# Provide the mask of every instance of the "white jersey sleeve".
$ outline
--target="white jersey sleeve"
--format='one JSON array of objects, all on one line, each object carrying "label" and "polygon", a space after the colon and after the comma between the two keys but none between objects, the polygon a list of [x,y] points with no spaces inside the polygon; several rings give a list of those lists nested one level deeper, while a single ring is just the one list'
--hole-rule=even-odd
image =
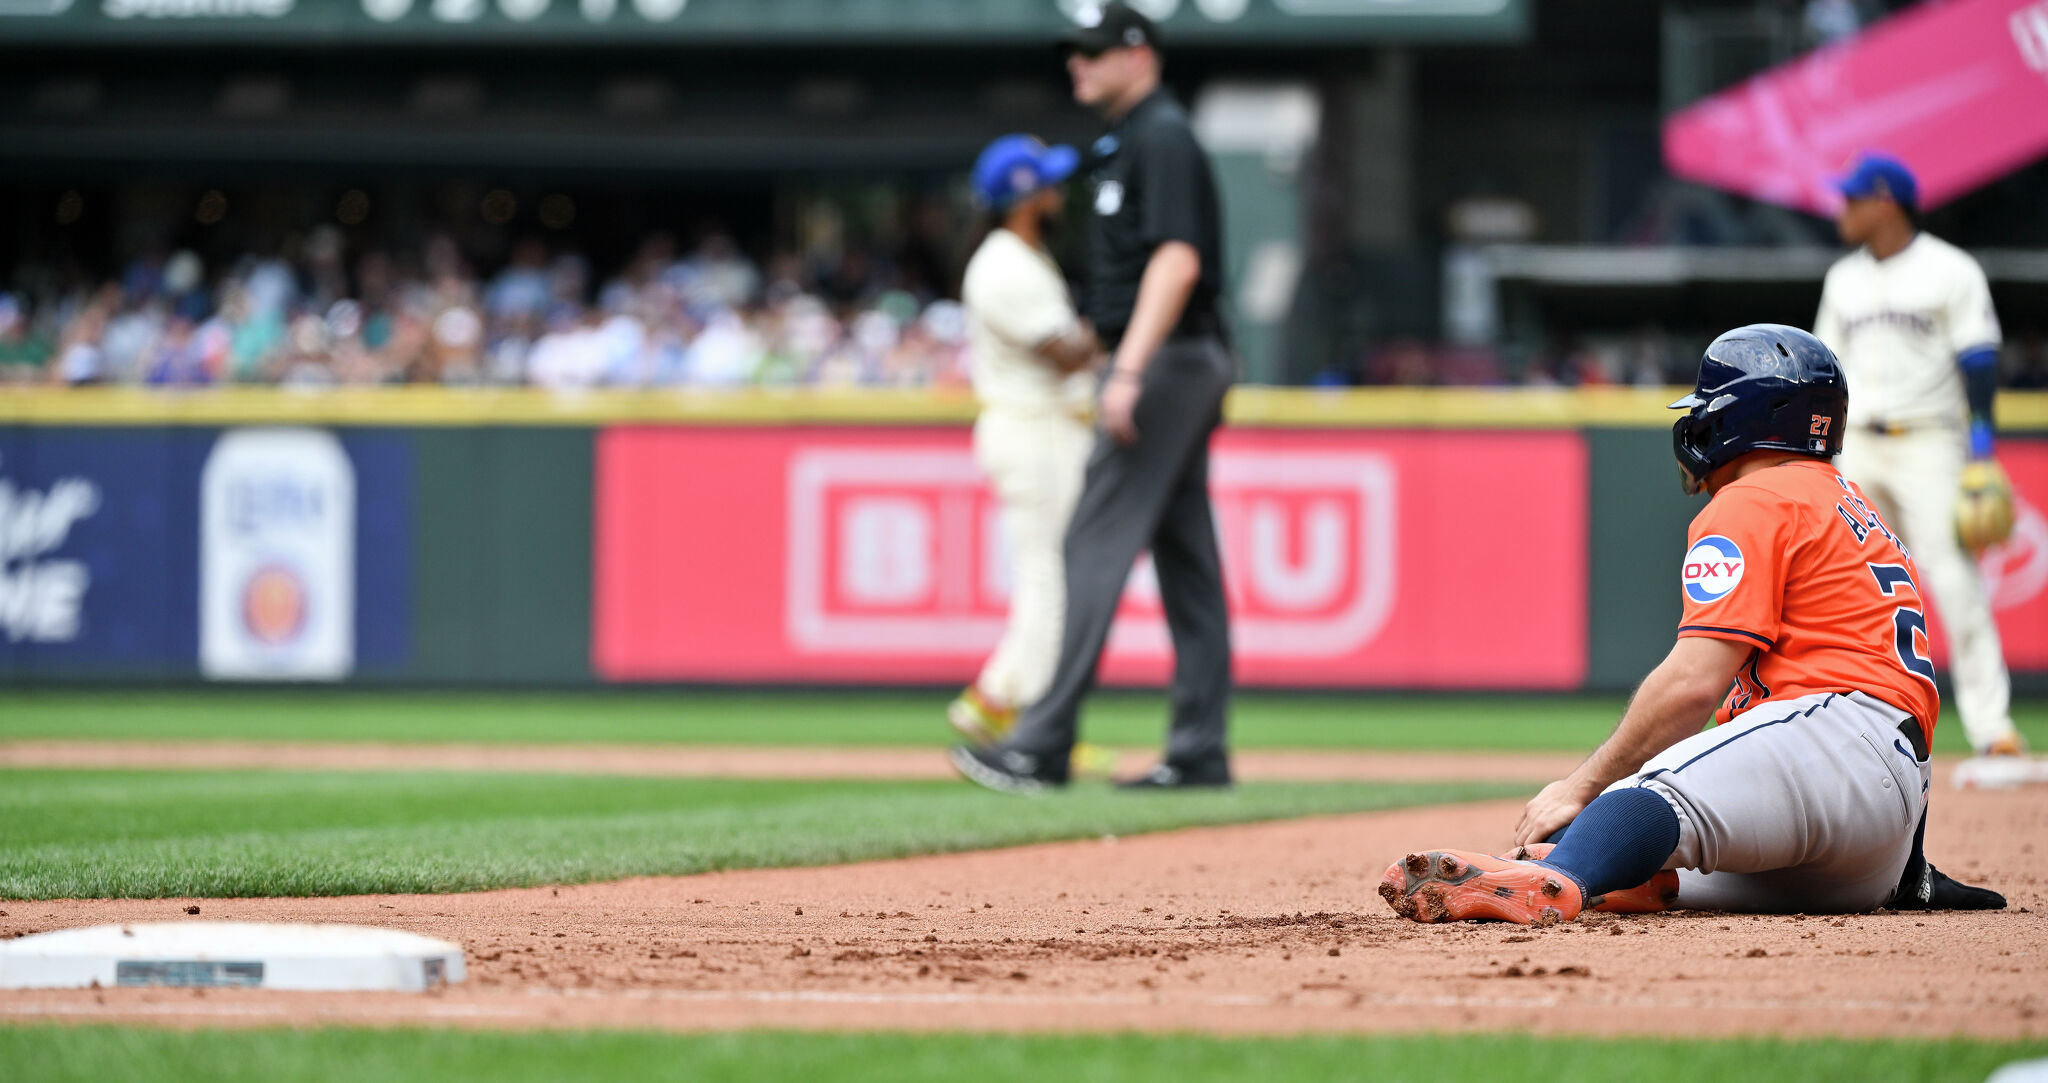
[{"label": "white jersey sleeve", "polygon": [[1847,347],[1840,311],[1839,300],[1835,297],[1841,277],[1837,272],[1838,268],[1831,268],[1824,279],[1819,307],[1811,332],[1840,357]]},{"label": "white jersey sleeve", "polygon": [[1974,349],[1997,346],[2002,341],[2002,334],[1990,294],[1986,277],[1978,263],[1966,254],[1958,252],[1960,259],[1952,279],[1952,284],[1944,315],[1949,348],[1952,355],[1959,356]]},{"label": "white jersey sleeve", "polygon": [[1085,378],[1063,376],[1034,348],[1076,326],[1078,319],[1065,282],[1051,256],[1006,230],[994,230],[971,257],[962,285],[962,301],[969,315],[970,367],[974,389],[984,406],[1030,411],[1069,410],[1088,397]]},{"label": "white jersey sleeve", "polygon": [[971,260],[963,282],[962,298],[969,311],[996,335],[1015,348],[1030,349],[1069,330],[1077,319],[1064,283],[1050,263],[1005,231],[996,231]]}]

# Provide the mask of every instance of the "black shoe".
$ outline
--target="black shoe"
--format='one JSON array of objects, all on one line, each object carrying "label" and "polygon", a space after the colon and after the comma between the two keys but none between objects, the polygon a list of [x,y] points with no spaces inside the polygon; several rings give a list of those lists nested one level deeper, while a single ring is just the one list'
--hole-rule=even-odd
[{"label": "black shoe", "polygon": [[1922,862],[1922,875],[1905,882],[1888,906],[1894,910],[1998,910],[2006,908],[2007,900],[1995,891],[1962,883],[1942,873],[1930,863]]},{"label": "black shoe", "polygon": [[1185,766],[1162,762],[1143,775],[1119,780],[1115,783],[1117,788],[1125,790],[1163,790],[1231,787],[1232,780],[1227,760],[1219,759],[1197,765]]},{"label": "black shoe", "polygon": [[965,779],[992,790],[1008,793],[1035,793],[1066,786],[1069,779],[1068,766],[1064,757],[1057,762],[996,745],[984,746],[955,745],[948,755],[954,767]]}]

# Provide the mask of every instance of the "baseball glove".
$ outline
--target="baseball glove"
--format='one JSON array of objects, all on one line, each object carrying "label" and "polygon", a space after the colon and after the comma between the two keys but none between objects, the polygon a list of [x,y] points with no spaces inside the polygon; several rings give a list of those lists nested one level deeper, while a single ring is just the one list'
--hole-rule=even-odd
[{"label": "baseball glove", "polygon": [[1996,461],[1986,458],[1967,463],[1961,477],[1956,512],[1956,527],[1959,544],[1972,554],[1980,553],[1988,547],[2002,543],[2011,535],[2014,524],[2014,507],[2011,486],[2006,474]]}]

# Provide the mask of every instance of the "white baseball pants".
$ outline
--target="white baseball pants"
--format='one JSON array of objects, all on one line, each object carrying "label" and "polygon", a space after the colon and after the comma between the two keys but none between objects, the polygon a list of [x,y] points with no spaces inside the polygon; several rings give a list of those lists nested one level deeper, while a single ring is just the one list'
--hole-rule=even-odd
[{"label": "white baseball pants", "polygon": [[1899,728],[1907,713],[1860,692],[1825,693],[1769,702],[1671,747],[1610,788],[1643,787],[1660,794],[1679,815],[1679,845],[1665,868],[1680,870],[1679,905],[1684,908],[1777,913],[1857,912],[1887,904],[1903,872],[1925,803],[1932,764],[1917,758]]},{"label": "white baseball pants", "polygon": [[1084,469],[1094,436],[1092,428],[1079,418],[1055,411],[1024,411],[990,407],[981,414],[974,428],[974,452],[1002,506],[1002,522],[1013,560],[1011,608],[1004,633],[976,682],[983,694],[1009,707],[1023,708],[1043,696],[1049,685],[1058,659],[1065,614],[1065,570],[1062,551],[1064,537],[1083,483]]},{"label": "white baseball pants", "polygon": [[1923,579],[1923,586],[1940,614],[1949,650],[1949,666],[1955,704],[1970,744],[1978,751],[2014,730],[2010,709],[2010,682],[1997,629],[1978,565],[1956,542],[1954,510],[1967,453],[1966,436],[1957,428],[1932,426],[1890,436],[1854,427],[1846,433],[1837,468],[1877,503],[1880,513],[1900,533]]}]

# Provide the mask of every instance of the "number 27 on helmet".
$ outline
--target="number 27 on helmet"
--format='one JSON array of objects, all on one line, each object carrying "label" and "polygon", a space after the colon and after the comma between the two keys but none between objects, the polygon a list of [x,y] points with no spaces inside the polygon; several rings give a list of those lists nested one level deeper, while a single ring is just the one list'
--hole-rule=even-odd
[{"label": "number 27 on helmet", "polygon": [[1725,332],[1709,345],[1702,358],[1695,390],[1668,407],[1689,411],[1673,425],[1673,447],[1687,494],[1700,493],[1712,472],[1752,451],[1775,450],[1830,460],[1840,452],[1849,391],[1839,361],[1828,347],[1808,332],[1784,325],[1753,324]]}]

